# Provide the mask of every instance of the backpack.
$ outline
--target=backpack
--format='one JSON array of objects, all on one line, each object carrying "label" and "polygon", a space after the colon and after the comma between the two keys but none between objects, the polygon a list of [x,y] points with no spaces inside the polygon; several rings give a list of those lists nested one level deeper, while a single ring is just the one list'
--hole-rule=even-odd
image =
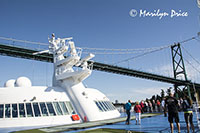
[{"label": "backpack", "polygon": [[136,113],[141,113],[142,108],[141,107],[140,105],[135,105],[134,110]]},{"label": "backpack", "polygon": [[184,100],[182,104],[182,110],[184,111],[188,111],[188,110],[190,107],[188,102],[186,101],[188,100]]},{"label": "backpack", "polygon": [[128,110],[132,109],[131,108],[131,104],[130,103],[126,103],[125,105],[125,109]]}]

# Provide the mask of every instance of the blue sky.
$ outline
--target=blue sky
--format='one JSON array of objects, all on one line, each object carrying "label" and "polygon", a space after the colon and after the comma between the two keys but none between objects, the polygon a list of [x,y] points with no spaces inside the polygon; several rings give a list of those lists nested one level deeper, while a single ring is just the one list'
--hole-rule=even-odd
[{"label": "blue sky", "polygon": [[[196,35],[200,28],[200,22],[199,18],[200,10],[197,5],[196,1],[180,0],[169,0],[165,1],[155,0],[95,0],[28,0],[1,0],[0,3],[0,36],[24,40],[48,43],[47,37],[53,33],[58,37],[73,37],[77,47],[124,49],[149,48],[172,44],[192,37]],[[163,83],[119,75],[97,71],[93,71],[92,75],[84,83],[89,87],[97,88],[104,93],[113,101],[117,99],[124,102],[130,99],[134,101],[143,99],[152,95],[160,92],[160,89],[165,89],[173,85]],[[9,79],[15,79],[20,76],[26,76],[30,78],[34,85],[51,85],[52,64],[36,61],[0,56],[1,65],[0,74],[0,85],[2,86]],[[117,65],[164,75],[172,76],[172,69],[170,48],[132,60]],[[98,55],[93,59],[96,61],[112,64],[124,59],[135,56],[135,54],[127,55]],[[199,61],[199,55],[200,43],[194,40],[182,45]],[[156,16],[152,17],[139,17],[140,10],[144,11],[153,12],[159,10],[170,15],[160,19]],[[200,83],[199,73],[195,71],[186,62],[186,67],[189,77],[194,81]],[[170,14],[172,10],[183,12],[187,12],[189,16],[183,17],[175,17],[171,18]],[[195,67],[199,67],[183,50],[184,57],[192,62]],[[134,8],[138,13],[136,17],[130,17],[129,12]]]}]

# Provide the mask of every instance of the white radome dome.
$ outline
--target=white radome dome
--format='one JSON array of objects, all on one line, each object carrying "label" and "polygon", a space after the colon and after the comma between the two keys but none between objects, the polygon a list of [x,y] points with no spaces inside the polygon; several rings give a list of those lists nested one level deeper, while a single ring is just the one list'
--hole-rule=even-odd
[{"label": "white radome dome", "polygon": [[11,79],[7,81],[4,85],[4,87],[15,87],[15,80],[13,79]]},{"label": "white radome dome", "polygon": [[32,85],[31,81],[26,77],[19,77],[15,82],[15,86],[18,87],[31,87]]}]

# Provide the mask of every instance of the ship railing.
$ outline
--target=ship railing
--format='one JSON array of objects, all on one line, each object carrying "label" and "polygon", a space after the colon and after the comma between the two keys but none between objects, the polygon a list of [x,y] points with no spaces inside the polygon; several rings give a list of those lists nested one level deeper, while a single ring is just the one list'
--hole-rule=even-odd
[{"label": "ship railing", "polygon": [[[91,61],[90,62],[92,63],[88,64],[87,68],[90,70],[93,70],[93,63],[95,62]],[[88,63],[88,62],[87,61],[87,63]]]}]

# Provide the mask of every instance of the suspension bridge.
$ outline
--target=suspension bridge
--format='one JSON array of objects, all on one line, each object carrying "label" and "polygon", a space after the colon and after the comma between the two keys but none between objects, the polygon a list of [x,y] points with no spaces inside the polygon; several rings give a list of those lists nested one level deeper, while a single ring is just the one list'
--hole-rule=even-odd
[{"label": "suspension bridge", "polygon": [[[186,78],[185,80],[175,78],[177,77],[175,76],[174,78],[172,77],[165,76],[151,73],[132,69],[121,67],[114,65],[92,61],[87,62],[91,65],[93,65],[93,69],[96,70],[101,71],[118,74],[146,79],[151,80],[168,83],[172,84],[175,86],[190,86],[191,88],[195,85],[196,89],[200,89],[200,83],[196,83],[192,82]],[[53,55],[48,53],[44,53],[35,55],[33,53],[39,52],[40,50],[33,49],[25,47],[8,44],[4,43],[0,43],[0,54],[5,56],[9,56],[22,58],[40,61],[47,62],[53,62]],[[144,55],[150,53],[158,51],[163,49],[172,47],[176,47],[178,45],[166,45],[168,46],[163,46],[158,48],[154,48],[143,54],[137,56],[139,56]],[[39,43],[27,41],[12,39],[10,38],[0,37],[1,40],[5,40],[9,41],[25,43],[35,43],[40,45],[44,45],[44,44],[45,43]],[[183,66],[180,66],[181,61],[175,61],[174,59],[175,64],[174,69],[175,70]],[[177,54],[180,55],[180,54],[176,48],[175,53],[173,60]],[[182,43],[195,39],[195,37],[191,38],[180,43]],[[174,76],[179,74],[184,72],[181,71],[176,73],[174,70]],[[125,52],[133,52],[130,49],[126,51]],[[125,51],[122,48],[121,53]],[[122,61],[126,61],[130,59],[126,59]],[[48,45],[49,44],[45,44],[46,45]],[[89,48],[84,48],[87,49]],[[116,49],[111,49],[114,50]],[[141,50],[143,49],[138,49]]]}]

